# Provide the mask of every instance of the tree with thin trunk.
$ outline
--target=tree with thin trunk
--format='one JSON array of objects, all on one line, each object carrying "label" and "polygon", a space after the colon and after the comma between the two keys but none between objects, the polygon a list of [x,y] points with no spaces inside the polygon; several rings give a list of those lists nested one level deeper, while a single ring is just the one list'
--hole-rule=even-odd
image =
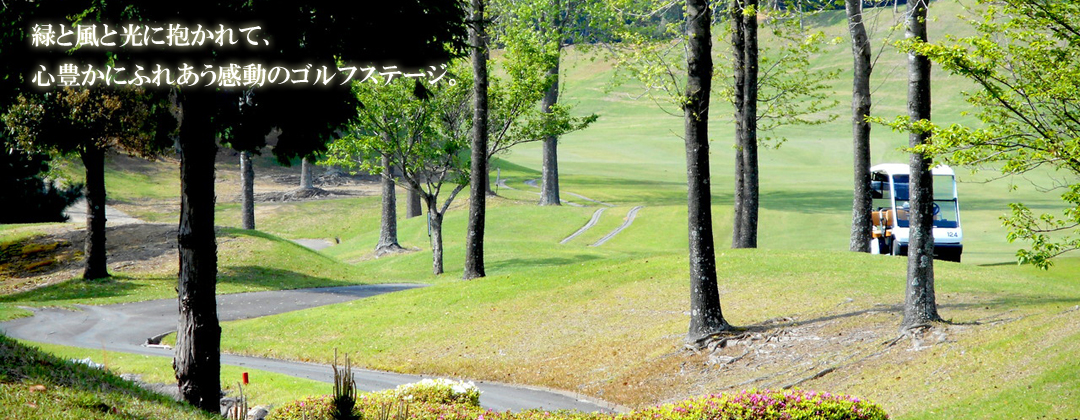
[{"label": "tree with thin trunk", "polygon": [[[570,107],[557,104],[545,108],[543,101],[552,83],[558,82],[549,75],[549,69],[557,60],[531,37],[528,32],[497,33],[504,52],[500,60],[488,60],[488,137],[486,158],[488,162],[487,188],[489,196],[494,196],[490,171],[492,159],[498,155],[506,153],[519,144],[541,141],[586,128],[598,119],[598,115],[572,116]],[[462,77],[458,83],[473,83],[468,77]]]},{"label": "tree with thin trunk", "polygon": [[[362,106],[346,134],[329,145],[326,162],[347,167],[358,167],[374,173],[382,173],[386,170],[373,156],[388,156],[391,164],[401,170],[401,180],[408,190],[417,192],[427,209],[433,259],[433,273],[443,274],[443,246],[442,223],[445,214],[456,197],[468,184],[468,153],[470,142],[469,130],[471,117],[470,101],[471,87],[468,83],[440,83],[430,89],[422,84],[405,79],[396,79],[387,83],[380,75],[377,83],[356,84],[353,91]],[[441,193],[446,185],[453,185],[453,189],[448,196]]]},{"label": "tree with thin trunk", "polygon": [[415,190],[410,188],[406,188],[406,218],[410,218],[417,217],[422,215],[421,199],[419,193]]},{"label": "tree with thin trunk", "polygon": [[487,63],[488,59],[487,20],[484,10],[486,0],[471,0],[471,13],[469,38],[472,50],[471,57],[473,76],[473,115],[471,133],[470,203],[465,248],[465,258],[463,278],[467,280],[485,276],[484,253],[484,242],[488,177],[488,72]]},{"label": "tree with thin trunk", "polygon": [[[561,205],[558,170],[558,137],[548,134],[543,141],[541,192],[540,205]],[[542,112],[551,114],[558,101],[559,90],[560,65],[558,59],[549,71],[550,85],[543,98],[541,105]],[[556,57],[560,57],[562,47],[561,43],[556,46]]]},{"label": "tree with thin trunk", "polygon": [[314,189],[313,171],[314,169],[311,160],[314,158],[306,156],[302,158],[301,164],[300,189],[305,190],[309,190]]},{"label": "tree with thin trunk", "polygon": [[713,71],[711,34],[712,14],[710,5],[704,0],[687,0],[686,23],[688,41],[686,98],[684,108],[685,138],[688,184],[688,217],[691,300],[689,329],[686,340],[691,345],[700,346],[711,337],[730,328],[723,316],[719,299],[712,222],[709,160],[708,115]]},{"label": "tree with thin trunk", "polygon": [[396,182],[394,182],[392,161],[390,156],[383,154],[380,158],[380,162],[382,166],[381,177],[381,224],[379,241],[376,247],[376,254],[381,254],[392,252],[401,251],[403,248],[399,245],[397,233],[397,213],[396,190]]},{"label": "tree with thin trunk", "polygon": [[[442,84],[423,98],[413,99],[420,110],[417,120],[420,124],[407,136],[400,136],[390,148],[395,161],[402,167],[402,177],[411,189],[418,191],[427,208],[428,224],[432,253],[433,273],[437,275],[444,273],[443,258],[443,236],[442,231],[444,216],[457,195],[468,185],[470,178],[467,157],[470,142],[468,90],[461,84],[454,86]],[[446,185],[452,186],[450,193],[440,202],[441,193]],[[385,86],[378,89],[386,90]]]},{"label": "tree with thin trunk", "polygon": [[[495,4],[498,20],[497,26],[500,40],[505,37],[527,37],[549,57],[548,67],[544,69],[549,80],[541,104],[541,111],[547,113],[558,112],[560,88],[560,63],[563,50],[569,45],[584,46],[598,40],[605,40],[610,28],[617,22],[617,14],[603,2],[584,0],[503,0]],[[543,138],[542,159],[541,192],[540,205],[561,205],[559,190],[558,145],[558,134],[549,133]]]},{"label": "tree with thin trunk", "polygon": [[734,0],[731,8],[732,42],[734,79],[735,131],[735,149],[736,187],[734,195],[734,216],[732,248],[756,248],[759,204],[759,187],[757,123],[758,119],[757,110],[759,83],[758,77],[759,55],[758,47],[757,0]]},{"label": "tree with thin trunk", "polygon": [[[918,149],[930,143],[930,131],[915,129],[909,133],[909,146],[912,151],[910,159],[910,232],[905,300],[901,329],[906,330],[927,326],[932,322],[941,321],[937,309],[934,286],[933,183],[931,168],[931,158]],[[909,119],[916,124],[931,120],[931,63],[926,55],[913,51],[909,55],[908,109]],[[913,0],[908,3],[908,13],[906,25],[906,38],[919,42],[927,42],[927,0]]]},{"label": "tree with thin trunk", "polygon": [[[389,114],[382,114],[380,109],[370,109],[375,104],[365,97],[365,109],[345,134],[331,144],[326,158],[320,164],[337,166],[355,174],[357,170],[363,170],[379,176],[381,189],[380,234],[375,250],[377,256],[403,250],[399,242],[397,232],[397,183],[394,178],[395,161],[389,146],[395,141],[394,136],[403,135],[404,131],[401,124],[408,124],[410,118],[403,115],[389,118]],[[368,132],[379,132],[377,141],[364,138]]]},{"label": "tree with thin trunk", "polygon": [[140,88],[130,87],[110,89],[101,88],[76,90],[68,87],[40,95],[20,96],[4,117],[5,123],[14,133],[20,144],[28,150],[50,151],[56,153],[77,153],[85,168],[85,194],[87,205],[87,231],[84,248],[85,261],[83,279],[95,279],[108,277],[106,249],[106,211],[105,158],[108,150],[113,149],[152,159],[172,143],[167,136],[175,127],[175,119],[168,128],[169,115],[166,110],[155,105],[149,94]]},{"label": "tree with thin trunk", "polygon": [[871,125],[869,120],[872,102],[871,98],[870,77],[872,72],[871,47],[863,19],[863,0],[845,0],[845,7],[851,41],[851,45],[854,62],[852,101],[853,147],[854,167],[854,195],[852,209],[852,222],[849,251],[870,253],[870,247],[872,223],[871,218],[872,204],[870,170],[871,163],[870,146]]},{"label": "tree with thin trunk", "polygon": [[250,151],[240,151],[241,193],[241,207],[242,229],[255,230],[255,223],[254,182],[255,173],[252,163]]},{"label": "tree with thin trunk", "polygon": [[246,144],[256,145],[265,141],[271,134],[267,132],[266,122],[262,118],[254,90],[250,88],[238,94],[238,107],[234,109],[235,113],[226,117],[233,119],[231,127],[220,134],[222,144],[239,151],[241,186],[240,198],[241,204],[241,228],[249,230],[255,230],[255,208],[254,185],[255,172],[252,160],[252,155],[260,150],[256,148],[244,148]]}]

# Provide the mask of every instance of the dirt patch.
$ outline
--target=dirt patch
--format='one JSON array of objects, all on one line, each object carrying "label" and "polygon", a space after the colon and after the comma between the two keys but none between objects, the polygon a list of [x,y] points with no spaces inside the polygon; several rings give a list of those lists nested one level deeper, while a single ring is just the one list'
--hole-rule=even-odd
[{"label": "dirt patch", "polygon": [[751,388],[766,389],[800,388],[852,393],[875,399],[884,399],[892,394],[881,390],[901,385],[920,376],[914,369],[956,373],[965,369],[942,361],[944,354],[960,359],[972,341],[994,329],[1021,319],[1017,314],[1001,314],[980,305],[967,305],[981,300],[977,297],[953,297],[959,304],[950,306],[949,313],[972,321],[960,323],[935,323],[932,328],[919,329],[902,334],[898,329],[901,313],[901,306],[880,304],[838,309],[818,316],[781,318],[764,321],[712,341],[705,349],[694,350],[683,347],[681,337],[670,336],[668,352],[641,358],[640,365],[598,381],[582,384],[579,390],[593,396],[635,407],[679,400],[687,396],[738,391]]},{"label": "dirt patch", "polygon": [[285,191],[264,192],[255,194],[254,198],[257,203],[276,202],[284,202],[305,201],[321,199],[337,198],[354,197],[370,195],[371,194],[365,191],[346,190],[342,189],[328,190],[320,188],[313,188],[309,189],[296,189]]},{"label": "dirt patch", "polygon": [[[377,175],[349,175],[339,170],[333,169],[327,169],[325,170],[316,170],[317,175],[313,179],[312,186],[321,187],[334,187],[378,183],[380,179]],[[290,186],[296,186],[300,184],[300,174],[291,174],[273,175],[268,176],[275,184]]]},{"label": "dirt patch", "polygon": [[[294,202],[327,199],[346,198],[376,195],[380,190],[379,177],[365,174],[350,175],[338,169],[318,167],[314,168],[313,189],[300,189],[300,166],[288,167],[275,165],[257,166],[254,185],[256,203]],[[219,156],[216,173],[217,183],[215,187],[220,201],[237,203],[241,201],[240,180],[238,157],[234,159],[225,152],[225,156]]]},{"label": "dirt patch", "polygon": [[[81,275],[84,256],[83,246],[86,234],[86,229],[69,224],[52,228],[44,234],[20,241],[0,245],[0,294],[9,294],[22,292],[64,281]],[[175,272],[178,268],[177,245],[177,226],[173,224],[159,224],[140,223],[109,227],[106,231],[107,241],[108,267],[112,274],[127,272]]]}]

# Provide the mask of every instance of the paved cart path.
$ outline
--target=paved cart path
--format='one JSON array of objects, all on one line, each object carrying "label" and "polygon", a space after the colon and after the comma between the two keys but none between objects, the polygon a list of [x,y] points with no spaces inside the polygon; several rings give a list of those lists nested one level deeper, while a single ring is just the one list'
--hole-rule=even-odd
[{"label": "paved cart path", "polygon": [[[55,308],[30,308],[35,316],[0,323],[0,328],[10,337],[32,341],[87,348],[157,356],[172,357],[172,349],[144,345],[148,340],[176,330],[179,309],[175,298],[150,301],[101,306],[77,305],[78,310]],[[422,287],[414,284],[383,284],[218,295],[219,320],[226,321],[253,318],[359,299],[380,294]],[[567,392],[481,381],[476,384],[482,392],[481,402],[484,407],[497,410],[519,410],[533,408],[554,409],[575,409],[583,411],[611,411],[610,404],[594,401]],[[222,354],[221,363],[332,383],[332,369],[327,365]],[[424,376],[354,369],[358,388],[365,391],[381,390],[420,380]]]},{"label": "paved cart path", "polygon": [[590,245],[592,247],[597,247],[602,245],[627,228],[633,223],[639,210],[645,206],[635,206],[628,213],[622,224],[614,230],[606,235],[596,242]]},{"label": "paved cart path", "polygon": [[599,208],[594,212],[589,221],[578,230],[572,234],[560,241],[560,244],[565,244],[580,235],[587,231],[596,225],[601,215],[607,208]]}]

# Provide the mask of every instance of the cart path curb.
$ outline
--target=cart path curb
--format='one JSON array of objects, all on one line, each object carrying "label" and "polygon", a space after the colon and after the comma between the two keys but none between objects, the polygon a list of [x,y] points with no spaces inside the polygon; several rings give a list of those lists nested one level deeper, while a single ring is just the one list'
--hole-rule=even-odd
[{"label": "cart path curb", "polygon": [[588,222],[582,227],[578,230],[558,243],[565,244],[583,233],[587,231],[591,228],[596,225],[601,215],[607,208],[600,208],[595,211]]},{"label": "cart path curb", "polygon": [[623,224],[596,242],[588,246],[597,247],[602,245],[632,224],[639,210],[645,206],[636,206],[629,211]]}]

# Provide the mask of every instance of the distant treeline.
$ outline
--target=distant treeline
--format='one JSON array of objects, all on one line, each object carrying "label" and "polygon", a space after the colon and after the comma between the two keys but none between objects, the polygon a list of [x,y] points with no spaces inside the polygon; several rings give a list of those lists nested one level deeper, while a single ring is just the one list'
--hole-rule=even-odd
[{"label": "distant treeline", "polygon": [[[666,25],[673,23],[681,27],[675,33],[682,33],[681,24],[684,18],[685,10],[682,2],[672,2],[660,10],[650,11],[647,17],[637,16],[625,23],[640,27],[645,32],[651,32],[659,39],[669,38],[675,35],[665,30]],[[846,7],[844,0],[759,0],[760,7],[781,10],[801,10],[805,12],[810,12],[826,10],[842,10]],[[579,21],[573,26],[580,29],[571,33],[569,38],[563,41],[565,45],[607,43],[621,41],[618,37],[601,29],[595,28],[587,22],[588,17],[583,15],[576,17]],[[863,0],[863,8],[896,7],[907,6],[908,0]],[[715,23],[728,19],[726,11],[730,0],[719,0],[714,3],[715,10],[713,16]],[[502,47],[496,41],[495,47]]]}]

